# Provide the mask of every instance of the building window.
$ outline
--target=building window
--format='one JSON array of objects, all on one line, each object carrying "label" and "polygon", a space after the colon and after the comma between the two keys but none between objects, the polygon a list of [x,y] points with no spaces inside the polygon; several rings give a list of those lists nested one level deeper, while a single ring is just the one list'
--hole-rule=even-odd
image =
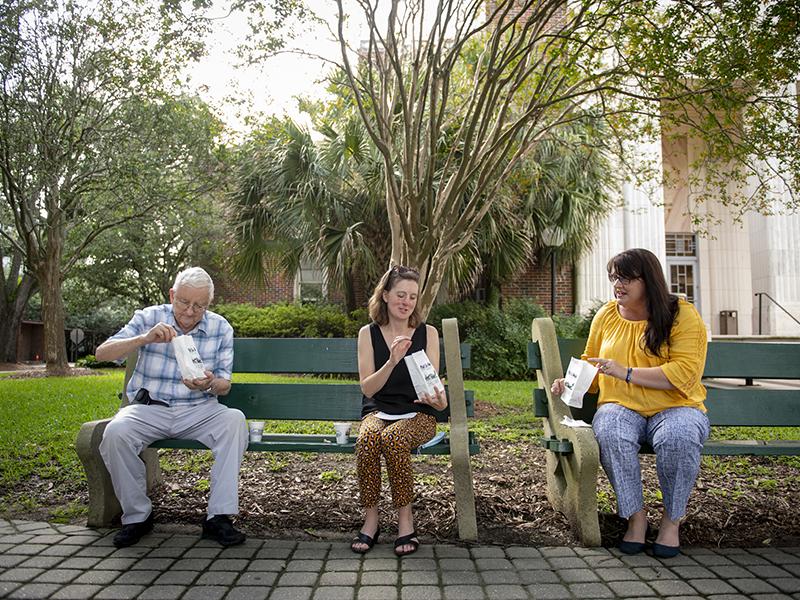
[{"label": "building window", "polygon": [[687,233],[666,233],[666,255],[669,257],[696,257],[696,238],[695,234]]},{"label": "building window", "polygon": [[666,249],[668,282],[671,293],[681,296],[699,308],[699,288],[697,279],[698,265],[696,235],[691,233],[666,233]]},{"label": "building window", "polygon": [[327,282],[324,268],[315,261],[303,258],[301,261],[301,267],[297,272],[295,276],[294,295],[295,299],[303,303],[319,303],[326,299],[327,295]]}]

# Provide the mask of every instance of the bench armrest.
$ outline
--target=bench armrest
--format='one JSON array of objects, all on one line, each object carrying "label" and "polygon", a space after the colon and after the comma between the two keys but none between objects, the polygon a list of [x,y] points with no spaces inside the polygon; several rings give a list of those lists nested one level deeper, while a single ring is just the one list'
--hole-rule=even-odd
[{"label": "bench armrest", "polygon": [[442,320],[450,411],[450,436],[451,458],[454,478],[459,536],[462,540],[477,540],[477,525],[474,493],[469,450],[469,438],[462,366],[457,320],[452,318]]}]

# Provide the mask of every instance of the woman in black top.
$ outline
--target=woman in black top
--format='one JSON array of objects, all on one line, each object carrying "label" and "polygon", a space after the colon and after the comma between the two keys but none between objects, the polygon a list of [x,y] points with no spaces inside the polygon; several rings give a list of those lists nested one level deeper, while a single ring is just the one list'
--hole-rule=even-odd
[{"label": "woman in black top", "polygon": [[354,552],[363,554],[370,550],[380,534],[378,504],[381,486],[381,456],[385,458],[394,507],[398,509],[398,537],[395,541],[395,553],[399,556],[414,553],[420,545],[414,530],[412,511],[413,479],[410,454],[412,449],[432,438],[436,430],[435,412],[446,408],[447,400],[444,390],[438,390],[436,395],[417,398],[403,357],[424,348],[434,368],[439,365],[439,337],[435,328],[422,322],[416,307],[419,290],[419,274],[416,270],[395,265],[382,277],[369,302],[369,313],[374,322],[360,329],[358,340],[358,356],[360,384],[364,394],[361,425],[356,446],[356,454],[361,503],[365,510],[365,523],[350,545]]}]

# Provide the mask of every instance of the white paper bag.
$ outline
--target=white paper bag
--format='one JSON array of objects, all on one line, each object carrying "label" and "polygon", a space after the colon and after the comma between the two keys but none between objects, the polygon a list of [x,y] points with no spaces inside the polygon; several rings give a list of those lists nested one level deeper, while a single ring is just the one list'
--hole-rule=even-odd
[{"label": "white paper bag", "polygon": [[184,335],[173,338],[172,343],[173,348],[180,370],[183,379],[201,379],[205,378],[205,370],[203,362],[196,348],[191,335]]},{"label": "white paper bag", "polygon": [[431,396],[436,396],[436,389],[443,391],[444,387],[439,377],[424,350],[421,350],[405,357],[405,361],[417,396],[420,400],[424,393]]},{"label": "white paper bag", "polygon": [[572,357],[565,376],[564,384],[565,388],[561,396],[562,401],[569,406],[577,408],[582,408],[584,395],[588,390],[598,371],[597,367],[588,362]]}]

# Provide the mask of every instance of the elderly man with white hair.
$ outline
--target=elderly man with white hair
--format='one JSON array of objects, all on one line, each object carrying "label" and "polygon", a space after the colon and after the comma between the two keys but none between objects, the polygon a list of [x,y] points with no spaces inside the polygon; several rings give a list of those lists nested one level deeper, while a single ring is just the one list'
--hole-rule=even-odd
[{"label": "elderly man with white hair", "polygon": [[[243,412],[218,403],[218,397],[226,395],[230,390],[233,359],[233,330],[225,318],[207,309],[214,296],[213,281],[206,271],[198,267],[192,267],[178,274],[169,293],[170,303],[138,309],[129,323],[96,349],[96,358],[102,361],[117,361],[137,349],[139,353],[138,362],[126,389],[130,404],[122,408],[107,426],[100,447],[101,454],[110,474],[115,492],[123,510],[122,527],[113,540],[116,547],[126,547],[136,543],[153,528],[152,502],[147,495],[145,467],[138,454],[156,440],[170,438],[196,440],[210,448],[214,456],[207,518],[203,521],[202,537],[215,540],[224,546],[241,544],[246,536],[235,529],[228,516],[238,514],[238,485],[240,464],[248,442],[248,430]],[[177,335],[191,335],[206,370],[203,378],[183,380],[171,342]]]}]

